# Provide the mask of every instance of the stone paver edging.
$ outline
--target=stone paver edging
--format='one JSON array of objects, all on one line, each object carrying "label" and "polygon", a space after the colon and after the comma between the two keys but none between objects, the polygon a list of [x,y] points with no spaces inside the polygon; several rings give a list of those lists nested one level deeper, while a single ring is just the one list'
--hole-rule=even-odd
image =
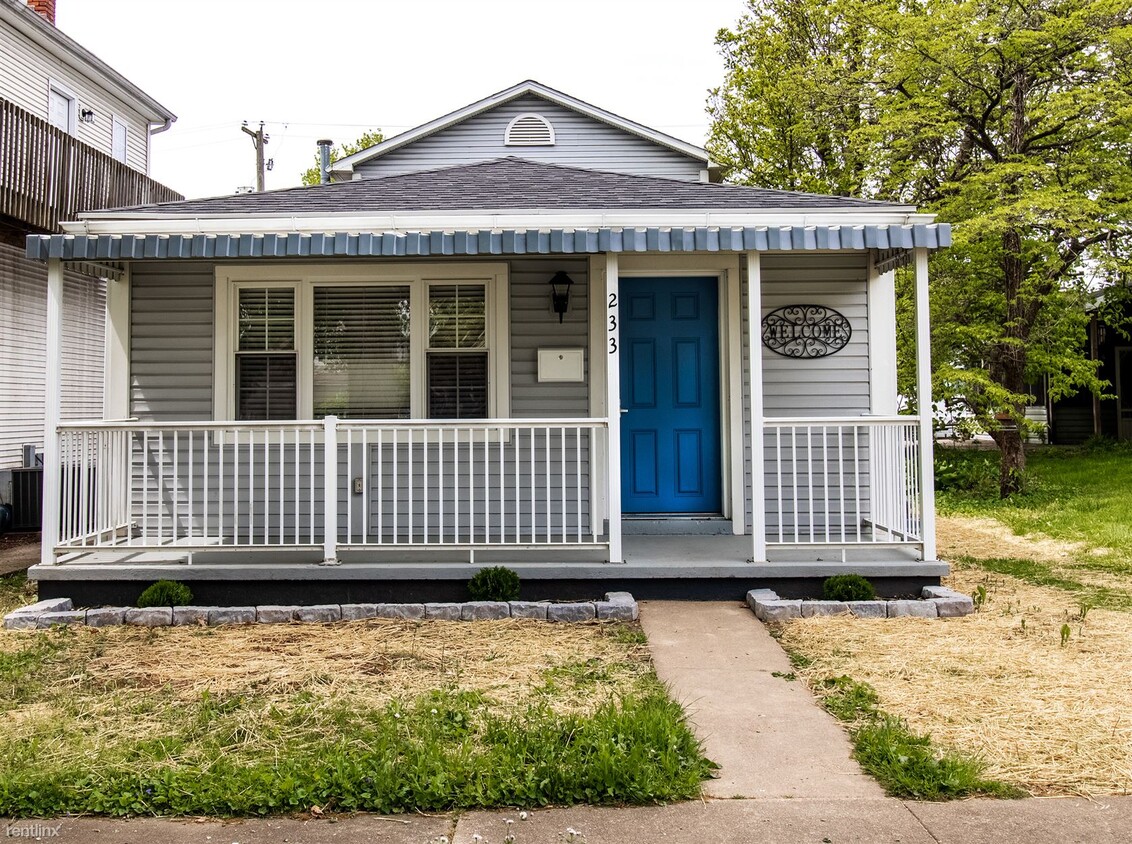
[{"label": "stone paver edging", "polygon": [[639,617],[638,603],[629,592],[610,592],[600,601],[557,603],[546,601],[474,601],[459,603],[364,603],[297,606],[273,605],[232,607],[194,606],[139,608],[115,607],[75,609],[69,598],[50,599],[18,609],[4,616],[4,628],[12,630],[46,629],[56,625],[112,626],[121,624],[150,627],[198,625],[218,626],[233,624],[324,623],[370,619],[392,619],[469,621],[514,618],[534,619],[552,622],[580,622],[596,620],[634,621]]},{"label": "stone paver edging", "polygon": [[783,600],[772,589],[754,589],[747,593],[747,602],[758,619],[765,622],[783,622],[801,618],[847,614],[862,618],[883,618],[906,617],[943,618],[964,616],[973,612],[974,606],[970,596],[944,586],[924,586],[921,599],[873,600],[869,601]]}]

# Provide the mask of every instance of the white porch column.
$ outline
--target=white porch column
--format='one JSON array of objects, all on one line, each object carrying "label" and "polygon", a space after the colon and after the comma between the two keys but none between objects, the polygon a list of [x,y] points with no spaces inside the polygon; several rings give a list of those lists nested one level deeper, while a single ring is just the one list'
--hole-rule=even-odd
[{"label": "white porch column", "polygon": [[323,565],[336,565],[338,561],[337,556],[338,502],[337,498],[338,486],[338,447],[337,430],[338,418],[333,415],[324,416],[324,494],[323,509],[324,531],[324,556]]},{"label": "white porch column", "polygon": [[870,414],[878,416],[896,416],[898,411],[896,339],[896,302],[893,270],[879,274],[870,259],[867,287],[870,405]]},{"label": "white porch column", "polygon": [[608,462],[606,499],[608,503],[609,539],[609,563],[620,563],[624,561],[622,546],[621,521],[621,471],[619,331],[619,290],[618,257],[616,253],[607,253],[605,270],[606,326],[606,408],[608,424]]},{"label": "white porch column", "polygon": [[763,368],[761,330],[761,262],[759,253],[753,251],[746,254],[748,289],[748,326],[749,391],[751,408],[752,514],[753,562],[767,562],[764,444],[764,419]]},{"label": "white porch column", "polygon": [[916,310],[917,406],[919,415],[921,496],[920,500],[923,538],[923,559],[932,561],[937,558],[936,543],[933,446],[933,407],[931,391],[930,322],[928,261],[928,249],[916,248],[914,254]]},{"label": "white porch column", "polygon": [[104,379],[103,419],[126,419],[129,415],[129,331],[130,309],[130,285],[129,264],[121,279],[108,279],[106,283]]},{"label": "white porch column", "polygon": [[60,520],[60,462],[58,428],[61,418],[62,309],[63,301],[63,265],[61,259],[49,259],[47,267],[47,289],[44,421],[44,455],[41,548],[41,565],[55,564],[54,550],[59,540]]}]

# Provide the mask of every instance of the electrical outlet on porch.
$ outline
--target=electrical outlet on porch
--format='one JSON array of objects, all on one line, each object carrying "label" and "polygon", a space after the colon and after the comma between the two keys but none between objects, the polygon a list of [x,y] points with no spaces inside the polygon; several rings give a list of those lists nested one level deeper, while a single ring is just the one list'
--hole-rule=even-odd
[{"label": "electrical outlet on porch", "polygon": [[363,478],[359,476],[352,479],[352,489],[354,495],[363,495]]}]

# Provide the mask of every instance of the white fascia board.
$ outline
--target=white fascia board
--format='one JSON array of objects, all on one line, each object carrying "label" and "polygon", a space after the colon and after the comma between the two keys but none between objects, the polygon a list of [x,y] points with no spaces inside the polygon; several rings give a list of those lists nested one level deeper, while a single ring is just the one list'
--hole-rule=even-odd
[{"label": "white fascia board", "polygon": [[599,108],[533,81],[526,81],[468,105],[388,139],[379,144],[334,162],[331,167],[332,172],[352,173],[355,165],[387,153],[495,107],[527,94],[534,94],[564,107],[687,155],[703,162],[709,167],[714,166],[706,151],[699,147]]},{"label": "white fascia board", "polygon": [[76,69],[93,83],[100,86],[127,105],[131,105],[144,117],[150,118],[150,122],[176,122],[176,115],[80,44],[43,19],[21,0],[0,0],[0,18],[57,60]]},{"label": "white fascia board", "polygon": [[175,217],[165,214],[138,214],[125,218],[115,215],[86,214],[81,221],[61,224],[67,234],[217,234],[405,232],[428,231],[497,231],[519,229],[677,228],[854,226],[927,224],[935,221],[935,215],[898,210],[876,211],[858,210],[841,212],[788,210],[755,213],[704,211],[659,211],[653,209],[640,211],[624,210],[609,211],[545,212],[536,210],[462,214],[414,213],[359,215],[266,215],[254,217],[224,215]]}]

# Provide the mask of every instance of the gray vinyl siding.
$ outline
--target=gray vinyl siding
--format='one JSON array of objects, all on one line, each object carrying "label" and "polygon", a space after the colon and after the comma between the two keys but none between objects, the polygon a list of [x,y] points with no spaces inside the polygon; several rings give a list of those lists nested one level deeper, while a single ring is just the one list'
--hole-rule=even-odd
[{"label": "gray vinyl siding", "polygon": [[[589,413],[589,337],[588,259],[584,258],[514,260],[510,262],[511,336],[511,412],[514,417],[556,416],[561,417],[586,417]],[[537,352],[540,347],[585,349],[586,381],[579,383],[539,383],[537,376]],[[561,324],[551,309],[549,279],[559,270],[566,271],[575,283],[570,290],[569,309]]]},{"label": "gray vinyl siding", "polygon": [[[548,517],[554,539],[563,531],[562,503],[566,504],[565,528],[572,539],[589,531],[589,437],[540,428],[500,442],[497,434],[488,438],[486,445],[496,479],[494,492],[485,495],[484,439],[458,445],[465,464],[458,476],[454,471],[454,445],[428,444],[427,502],[423,484],[426,447],[417,441],[410,448],[402,434],[395,452],[387,438],[379,448],[369,436],[364,467],[359,435],[355,434],[352,458],[340,447],[338,504],[341,541],[348,542],[347,513],[352,519],[352,539],[361,540],[363,521],[371,541],[379,534],[392,539],[390,515],[395,495],[403,514],[412,487],[413,519],[400,525],[402,541],[410,524],[418,541],[423,537],[423,516],[445,510],[446,542],[497,539],[501,514],[509,530],[517,524],[521,541],[543,540]],[[171,531],[177,503],[179,531],[185,533],[190,490],[197,514],[208,500],[208,524],[198,517],[193,530],[233,541],[233,512],[240,513],[240,541],[261,541],[266,527],[277,538],[281,519],[286,540],[312,542],[310,485],[313,474],[315,514],[322,507],[322,446],[316,446],[312,471],[309,443],[300,443],[297,454],[291,436],[283,443],[282,465],[285,481],[279,486],[280,456],[276,439],[265,447],[259,433],[253,446],[244,438],[240,447],[240,491],[236,495],[236,446],[195,437],[190,455],[188,435],[133,443],[136,502],[141,502],[143,485],[164,505],[145,513],[135,504],[137,523]],[[214,266],[207,263],[135,263],[131,277],[131,414],[145,421],[203,421],[212,419],[213,373]],[[588,263],[585,258],[551,259],[515,259],[510,265],[511,416],[520,417],[586,417],[589,409],[588,381],[578,384],[540,384],[537,379],[537,349],[542,346],[585,348],[588,342]],[[549,277],[563,269],[573,277],[569,311],[562,325],[551,311]],[[351,489],[351,480],[364,474],[370,493],[368,511]],[[227,517],[220,519],[221,452]],[[314,517],[313,543],[322,542],[322,519]],[[467,527],[473,510],[479,527],[473,534]],[[300,495],[294,490],[294,466],[298,466]],[[483,530],[486,500],[491,534]],[[498,475],[498,451],[503,450],[503,472]],[[183,481],[172,489],[174,473]],[[415,483],[408,483],[411,464]]]},{"label": "gray vinyl siding", "polygon": [[[768,254],[761,257],[762,293],[762,315],[790,304],[818,304],[838,310],[851,322],[852,337],[845,349],[826,357],[807,360],[782,357],[763,347],[764,406],[767,417],[813,417],[860,416],[870,412],[867,281],[867,256],[866,252],[814,255]],[[748,285],[746,277],[742,278],[744,459],[745,491],[752,487],[751,437],[751,411],[749,387],[750,360],[747,352],[751,326],[747,318]],[[764,436],[764,462],[767,472],[767,530],[772,540],[779,530],[779,506],[777,486],[770,481],[776,455],[773,433]],[[840,450],[844,470],[852,471],[849,455],[855,443],[843,442]],[[783,498],[804,499],[809,495],[808,489],[783,489]],[[748,492],[746,506],[748,533],[752,524],[752,503]],[[867,461],[867,452],[856,442],[858,461]],[[823,453],[815,439],[814,456]],[[828,440],[831,454],[836,454],[834,441]],[[799,456],[806,451],[799,446]]]},{"label": "gray vinyl siding", "polygon": [[[374,178],[514,156],[538,162],[641,175],[659,176],[698,182],[704,162],[533,95],[528,95],[503,104],[447,128],[356,166],[355,175],[362,178]],[[550,122],[555,131],[555,144],[551,146],[508,146],[504,144],[505,129],[514,117],[529,112],[540,114]]]},{"label": "gray vinyl siding", "polygon": [[[22,444],[34,444],[42,450],[43,438],[46,361],[46,321],[47,269],[43,263],[26,259],[23,249],[0,243],[0,360],[5,361],[5,385],[0,391],[0,469],[19,467],[22,461]],[[65,271],[63,295],[63,329],[61,363],[62,418],[71,420],[98,418],[102,416],[105,307],[105,281]]]},{"label": "gray vinyl siding", "polygon": [[130,392],[131,415],[146,421],[204,421],[212,419],[213,381],[214,268],[211,264],[162,262],[133,264],[131,275]]}]

